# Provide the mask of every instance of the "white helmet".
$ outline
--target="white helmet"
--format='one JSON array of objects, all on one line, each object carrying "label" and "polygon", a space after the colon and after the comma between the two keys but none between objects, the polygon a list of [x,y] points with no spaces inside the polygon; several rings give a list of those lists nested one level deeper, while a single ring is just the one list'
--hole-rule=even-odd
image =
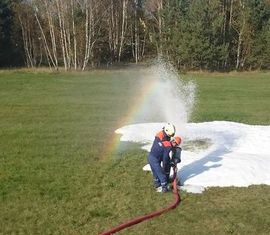
[{"label": "white helmet", "polygon": [[167,123],[163,128],[164,132],[170,137],[173,137],[175,133],[175,126],[173,124],[169,123]]}]

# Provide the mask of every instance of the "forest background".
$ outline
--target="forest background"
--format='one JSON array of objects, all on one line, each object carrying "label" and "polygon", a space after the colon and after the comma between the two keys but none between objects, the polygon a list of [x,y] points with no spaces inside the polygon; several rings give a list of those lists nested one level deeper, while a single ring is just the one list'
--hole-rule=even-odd
[{"label": "forest background", "polygon": [[0,67],[49,67],[54,70],[64,69],[69,70],[83,70],[117,64],[145,62],[152,58],[163,58],[171,62],[178,70],[201,70],[220,71],[270,69],[270,0],[98,0],[0,0]]}]

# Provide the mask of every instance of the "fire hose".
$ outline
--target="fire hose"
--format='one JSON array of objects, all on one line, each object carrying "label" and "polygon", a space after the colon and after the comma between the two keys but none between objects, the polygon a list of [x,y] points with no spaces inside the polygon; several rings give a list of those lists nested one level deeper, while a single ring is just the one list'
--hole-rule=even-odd
[{"label": "fire hose", "polygon": [[177,187],[177,178],[176,180],[177,168],[175,167],[174,166],[173,171],[174,171],[173,189],[172,191],[174,196],[174,201],[166,207],[156,211],[140,216],[136,217],[135,218],[123,223],[118,225],[119,226],[114,227],[109,230],[100,233],[100,235],[110,235],[120,231],[126,228],[144,221],[160,215],[168,211],[177,207],[181,200],[180,195],[178,192]]}]

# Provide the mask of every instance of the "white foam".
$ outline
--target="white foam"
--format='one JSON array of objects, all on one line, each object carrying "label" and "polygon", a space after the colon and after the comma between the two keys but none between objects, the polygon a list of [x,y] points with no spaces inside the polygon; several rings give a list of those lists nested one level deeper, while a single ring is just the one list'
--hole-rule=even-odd
[{"label": "white foam", "polygon": [[[270,126],[262,126],[248,125],[239,123],[222,121],[213,121],[215,122],[193,123],[189,123],[179,129],[177,134],[183,137],[184,142],[209,139],[208,147],[204,148],[196,147],[192,150],[183,148],[182,155],[182,162],[178,166],[178,177],[179,177],[184,189],[190,192],[202,192],[205,187],[220,186],[220,187],[231,186],[248,186],[254,184],[265,184],[270,185]],[[143,144],[142,148],[148,151],[150,150],[155,134],[161,129],[164,123],[144,123],[125,126],[115,131],[122,135],[120,141],[127,141],[138,142]],[[148,165],[143,168],[149,170]]]}]

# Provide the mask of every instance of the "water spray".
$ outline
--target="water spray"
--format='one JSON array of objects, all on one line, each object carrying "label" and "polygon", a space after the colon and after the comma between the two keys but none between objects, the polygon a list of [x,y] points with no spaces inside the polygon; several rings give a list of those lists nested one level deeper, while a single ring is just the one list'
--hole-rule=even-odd
[{"label": "water spray", "polygon": [[[138,117],[134,122],[169,122],[175,125],[177,130],[183,129],[185,124],[189,121],[194,107],[196,90],[196,84],[192,81],[185,81],[180,77],[178,73],[171,64],[159,60],[141,73],[140,87],[142,88],[138,96],[144,96],[145,98],[143,104],[143,111],[136,117]],[[148,83],[152,86],[150,90],[146,92],[143,88],[149,86]]]}]

